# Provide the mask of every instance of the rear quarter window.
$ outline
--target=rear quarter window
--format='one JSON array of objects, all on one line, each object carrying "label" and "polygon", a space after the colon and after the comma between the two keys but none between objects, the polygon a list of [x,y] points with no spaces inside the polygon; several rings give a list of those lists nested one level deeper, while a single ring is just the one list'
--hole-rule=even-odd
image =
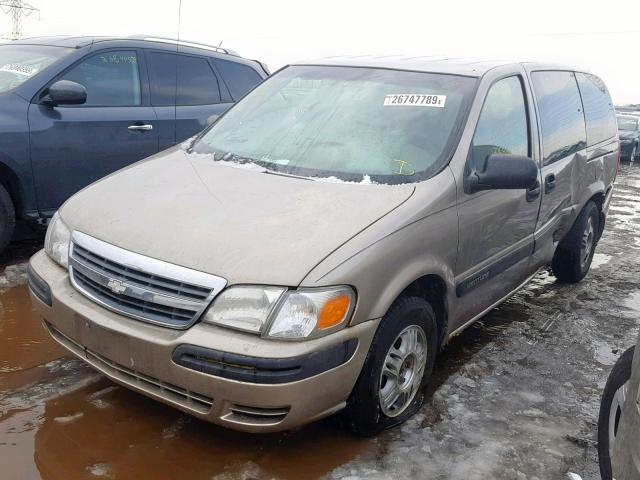
[{"label": "rear quarter window", "polygon": [[238,100],[257,85],[262,82],[262,79],[254,69],[246,65],[225,60],[215,59],[214,62],[224,81],[227,86],[234,101]]},{"label": "rear quarter window", "polygon": [[177,93],[176,104],[180,106],[201,105],[219,104],[221,100],[218,81],[211,67],[205,58],[201,57],[194,57],[178,55],[177,76]]},{"label": "rear quarter window", "polygon": [[611,98],[604,82],[598,77],[594,75],[581,73],[575,73],[582,98],[586,122],[587,142],[589,146],[597,144],[610,139],[617,135],[617,125],[614,107]]},{"label": "rear quarter window", "polygon": [[586,147],[586,140],[585,123],[580,95],[574,73],[565,71],[540,71],[532,73],[532,77],[541,127],[544,165],[548,165],[578,152]]}]

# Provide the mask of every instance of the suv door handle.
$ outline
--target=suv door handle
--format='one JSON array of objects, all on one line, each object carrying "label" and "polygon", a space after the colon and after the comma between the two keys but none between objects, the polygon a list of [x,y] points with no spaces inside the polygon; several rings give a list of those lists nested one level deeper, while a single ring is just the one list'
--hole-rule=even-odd
[{"label": "suv door handle", "polygon": [[527,202],[532,202],[540,196],[541,190],[540,186],[540,182],[536,180],[536,182],[534,186],[529,188],[526,193],[526,198]]},{"label": "suv door handle", "polygon": [[545,182],[545,193],[547,194],[551,192],[555,189],[556,185],[556,178],[554,174],[550,174],[546,177]]},{"label": "suv door handle", "polygon": [[144,124],[139,123],[132,125],[128,126],[128,130],[133,131],[149,131],[153,130],[153,125],[149,124]]}]

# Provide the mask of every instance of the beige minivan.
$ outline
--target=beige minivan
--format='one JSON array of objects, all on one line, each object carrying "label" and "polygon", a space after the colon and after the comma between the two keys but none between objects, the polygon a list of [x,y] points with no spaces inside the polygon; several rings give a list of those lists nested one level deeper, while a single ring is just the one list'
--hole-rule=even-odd
[{"label": "beige minivan", "polygon": [[29,281],[34,303],[53,339],[114,381],[204,419],[234,429],[256,432],[285,430],[344,410],[348,425],[359,435],[370,435],[403,422],[420,408],[437,353],[450,339],[523,286],[541,268],[549,264],[560,281],[577,282],[586,275],[605,222],[620,157],[615,113],[607,89],[599,77],[567,68],[539,64],[432,58],[354,57],[289,65],[262,83],[197,138],[149,158],[93,184],[70,199],[50,223],[44,250],[30,260]]}]

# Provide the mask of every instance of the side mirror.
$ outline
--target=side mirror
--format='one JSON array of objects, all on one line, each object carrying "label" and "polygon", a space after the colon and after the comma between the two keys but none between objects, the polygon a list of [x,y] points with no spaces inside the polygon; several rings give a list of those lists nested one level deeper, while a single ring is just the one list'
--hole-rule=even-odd
[{"label": "side mirror", "polygon": [[66,80],[59,80],[50,86],[46,95],[42,98],[41,103],[52,106],[63,105],[76,105],[85,104],[87,97],[87,93],[85,87],[78,83]]},{"label": "side mirror", "polygon": [[519,155],[499,154],[492,154],[487,158],[485,171],[472,173],[468,179],[469,191],[472,193],[483,190],[504,189],[528,189],[536,185],[539,173],[537,164],[531,158]]}]

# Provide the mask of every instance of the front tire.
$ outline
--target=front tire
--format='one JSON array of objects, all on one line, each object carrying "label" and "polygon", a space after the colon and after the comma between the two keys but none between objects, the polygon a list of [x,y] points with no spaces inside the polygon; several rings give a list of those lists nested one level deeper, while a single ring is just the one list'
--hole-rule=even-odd
[{"label": "front tire", "polygon": [[613,455],[613,446],[617,432],[623,405],[628,392],[628,382],[631,377],[633,357],[635,348],[633,347],[622,354],[614,366],[609,376],[604,390],[600,408],[598,424],[598,454],[600,471],[602,480],[612,480],[612,468],[611,459]]},{"label": "front tire", "polygon": [[599,209],[593,201],[589,201],[584,208],[573,226],[557,248],[552,261],[552,271],[559,281],[566,283],[576,283],[582,280],[589,271],[597,243],[600,225]]},{"label": "front tire", "polygon": [[6,248],[13,236],[15,225],[15,209],[10,196],[6,189],[0,184],[0,254]]},{"label": "front tire", "polygon": [[431,376],[438,347],[438,329],[433,309],[427,301],[418,297],[402,297],[396,300],[383,319],[375,335],[360,375],[349,399],[345,413],[348,426],[352,432],[359,436],[371,436],[402,423],[412,416],[422,406],[424,395],[423,389]]}]

